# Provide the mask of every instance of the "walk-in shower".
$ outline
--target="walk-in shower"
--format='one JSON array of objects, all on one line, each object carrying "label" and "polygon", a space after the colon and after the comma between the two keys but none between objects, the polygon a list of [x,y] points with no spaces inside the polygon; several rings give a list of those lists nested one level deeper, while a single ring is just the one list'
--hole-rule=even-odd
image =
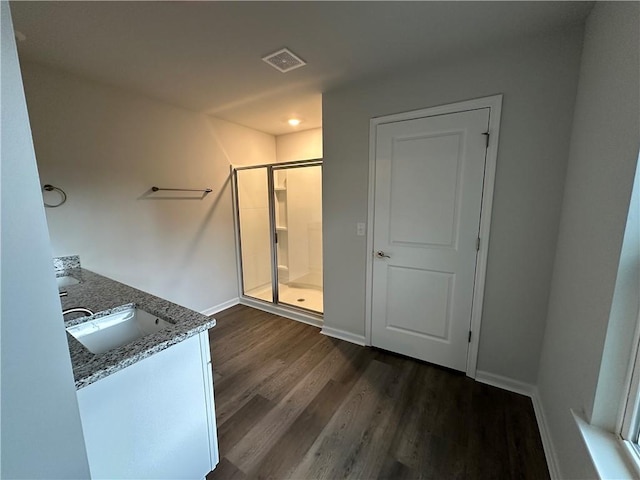
[{"label": "walk-in shower", "polygon": [[239,270],[243,298],[296,310],[318,316],[323,313],[322,264],[322,189],[321,160],[308,161],[234,168],[233,172],[238,240],[240,253]]}]

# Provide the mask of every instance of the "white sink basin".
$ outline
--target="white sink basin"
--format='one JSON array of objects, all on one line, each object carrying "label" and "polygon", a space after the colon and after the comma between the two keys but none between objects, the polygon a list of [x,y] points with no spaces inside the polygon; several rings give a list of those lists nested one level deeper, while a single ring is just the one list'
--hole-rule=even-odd
[{"label": "white sink basin", "polygon": [[172,324],[140,309],[134,307],[73,326],[67,327],[66,330],[86,347],[92,353],[99,354],[132,342],[137,339],[164,329]]},{"label": "white sink basin", "polygon": [[75,278],[71,276],[62,276],[60,277],[56,277],[57,285],[60,288],[78,284],[81,282]]}]

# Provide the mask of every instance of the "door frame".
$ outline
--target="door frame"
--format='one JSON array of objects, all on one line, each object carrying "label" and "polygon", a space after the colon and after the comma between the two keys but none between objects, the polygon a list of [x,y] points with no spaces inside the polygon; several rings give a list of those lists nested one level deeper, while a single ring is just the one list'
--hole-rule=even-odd
[{"label": "door frame", "polygon": [[[273,193],[273,169],[315,166],[322,166],[323,158],[313,159],[275,163],[246,165],[230,164],[230,174],[234,228],[235,251],[237,274],[238,303],[314,326],[322,328],[323,324],[323,313],[277,302],[277,256],[275,250],[274,236],[275,230],[275,219]],[[244,289],[244,277],[242,255],[242,247],[239,210],[238,177],[236,172],[246,170],[266,168],[269,201],[270,249],[271,272],[273,297],[271,302],[252,297],[246,295]]]},{"label": "door frame", "polygon": [[375,117],[370,120],[369,152],[368,202],[367,235],[366,287],[365,318],[365,339],[366,345],[372,346],[373,259],[373,239],[375,212],[376,136],[377,127],[384,124],[486,108],[490,108],[489,125],[489,137],[486,155],[479,233],[480,241],[479,249],[476,259],[476,265],[470,324],[471,337],[467,353],[466,375],[472,378],[476,378],[477,362],[485,286],[492,209],[499,138],[499,133],[503,94],[491,96],[390,115]]}]

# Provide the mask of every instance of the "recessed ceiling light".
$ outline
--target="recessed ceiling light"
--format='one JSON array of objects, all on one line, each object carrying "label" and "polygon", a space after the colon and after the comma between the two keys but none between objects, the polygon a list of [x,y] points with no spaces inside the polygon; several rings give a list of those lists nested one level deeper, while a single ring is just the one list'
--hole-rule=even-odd
[{"label": "recessed ceiling light", "polygon": [[296,126],[298,126],[301,122],[301,120],[297,118],[291,118],[289,119],[288,120],[288,124],[295,127]]}]

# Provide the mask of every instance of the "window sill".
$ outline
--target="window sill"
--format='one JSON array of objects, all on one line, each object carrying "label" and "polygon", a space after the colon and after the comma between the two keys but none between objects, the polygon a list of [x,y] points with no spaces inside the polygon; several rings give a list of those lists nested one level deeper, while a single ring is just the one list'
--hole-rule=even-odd
[{"label": "window sill", "polygon": [[640,465],[638,462],[638,457],[630,443],[622,440],[619,436],[589,424],[580,413],[570,410],[573,416],[600,479],[617,479],[638,478],[640,475]]}]

